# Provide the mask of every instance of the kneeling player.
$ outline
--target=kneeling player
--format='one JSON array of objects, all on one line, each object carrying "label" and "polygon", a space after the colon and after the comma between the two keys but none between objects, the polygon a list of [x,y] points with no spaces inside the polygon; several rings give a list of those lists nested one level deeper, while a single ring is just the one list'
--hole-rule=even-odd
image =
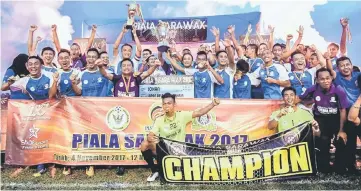
[{"label": "kneeling player", "polygon": [[199,110],[193,111],[175,111],[176,102],[175,101],[175,95],[169,94],[171,93],[167,93],[162,96],[162,102],[164,114],[163,116],[157,118],[155,121],[152,129],[148,136],[147,140],[144,140],[141,145],[141,149],[144,159],[148,164],[152,171],[152,174],[146,180],[150,182],[155,180],[159,175],[158,170],[153,161],[153,155],[156,155],[156,145],[159,141],[158,137],[161,137],[177,141],[184,142],[185,140],[186,133],[185,131],[187,123],[192,121],[192,118],[200,117],[207,113],[215,106],[219,105],[220,102],[218,98],[213,98],[212,103],[203,108]]}]

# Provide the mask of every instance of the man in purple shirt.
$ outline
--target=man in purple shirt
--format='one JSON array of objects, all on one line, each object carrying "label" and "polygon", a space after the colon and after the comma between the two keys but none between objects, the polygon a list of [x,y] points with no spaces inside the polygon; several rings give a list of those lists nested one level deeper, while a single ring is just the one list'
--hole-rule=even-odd
[{"label": "man in purple shirt", "polygon": [[336,139],[334,142],[336,148],[335,171],[340,172],[338,167],[342,165],[343,161],[337,153],[338,152],[342,153],[341,149],[342,140],[345,144],[347,140],[347,136],[344,131],[344,127],[346,120],[346,109],[348,106],[348,100],[344,91],[340,86],[335,86],[332,82],[331,70],[324,68],[317,70],[316,75],[317,84],[307,89],[300,97],[306,104],[314,103],[313,112],[315,120],[318,122],[321,132],[321,136],[315,139],[315,145],[320,151],[316,153],[317,163],[317,168],[319,172],[330,172],[330,155],[329,151],[330,149],[331,139],[336,135]]},{"label": "man in purple shirt", "polygon": [[140,73],[136,72],[135,74],[133,71],[133,67],[134,67],[133,63],[131,59],[123,59],[120,63],[120,64],[122,68],[122,73],[119,75],[107,73],[104,67],[103,68],[104,64],[103,61],[99,59],[99,60],[95,61],[99,68],[100,73],[105,77],[114,82],[114,97],[139,97],[139,86],[142,80],[143,80],[152,74],[158,66],[162,65],[161,64],[159,60],[156,60],[155,65],[149,68],[146,72]]}]

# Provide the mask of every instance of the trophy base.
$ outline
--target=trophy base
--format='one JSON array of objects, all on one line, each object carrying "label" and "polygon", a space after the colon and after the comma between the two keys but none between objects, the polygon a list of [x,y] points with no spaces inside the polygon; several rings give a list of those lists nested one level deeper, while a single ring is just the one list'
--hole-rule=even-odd
[{"label": "trophy base", "polygon": [[126,25],[126,29],[132,30],[133,28],[133,26],[131,25]]},{"label": "trophy base", "polygon": [[163,45],[159,46],[157,48],[159,52],[167,52],[167,51],[169,48],[169,46]]}]

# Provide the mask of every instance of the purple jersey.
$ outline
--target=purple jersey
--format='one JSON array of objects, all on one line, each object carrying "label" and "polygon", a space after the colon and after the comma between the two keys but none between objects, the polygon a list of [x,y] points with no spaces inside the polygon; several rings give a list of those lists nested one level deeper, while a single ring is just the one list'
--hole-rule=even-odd
[{"label": "purple jersey", "polygon": [[349,104],[346,95],[345,91],[343,90],[341,86],[336,86],[332,84],[329,91],[328,92],[324,92],[319,85],[314,85],[306,90],[300,97],[301,100],[313,100],[314,102],[313,112],[315,116],[325,116],[339,114],[339,110],[341,109],[345,109],[347,108]]},{"label": "purple jersey", "polygon": [[81,55],[81,56],[77,58],[72,61],[72,68],[73,68],[83,71],[85,69],[86,59],[86,55],[85,54]]},{"label": "purple jersey", "polygon": [[[142,80],[143,79],[139,76],[142,74],[140,74],[135,77],[134,76],[132,72],[130,76],[130,80],[125,79],[122,75],[114,75],[113,80],[112,80],[114,84],[114,97],[139,97],[139,86]],[[127,90],[128,87],[128,92]]]},{"label": "purple jersey", "polygon": [[[153,74],[155,75],[164,73],[163,76],[164,74],[167,75],[171,75],[175,74],[175,73],[172,66],[166,63],[165,63],[160,67],[162,68],[158,67]],[[148,65],[144,65],[143,68],[143,72],[148,71],[149,67]],[[141,68],[143,64],[140,64],[139,68]]]}]

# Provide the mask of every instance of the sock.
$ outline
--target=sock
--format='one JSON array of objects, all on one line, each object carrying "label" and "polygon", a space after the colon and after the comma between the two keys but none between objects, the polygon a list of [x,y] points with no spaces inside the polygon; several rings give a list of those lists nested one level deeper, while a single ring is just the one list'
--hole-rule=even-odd
[{"label": "sock", "polygon": [[157,170],[157,169],[155,164],[154,164],[152,151],[149,149],[143,152],[142,153],[143,156],[145,161],[149,164],[148,165],[151,169],[153,173],[158,171]]}]

